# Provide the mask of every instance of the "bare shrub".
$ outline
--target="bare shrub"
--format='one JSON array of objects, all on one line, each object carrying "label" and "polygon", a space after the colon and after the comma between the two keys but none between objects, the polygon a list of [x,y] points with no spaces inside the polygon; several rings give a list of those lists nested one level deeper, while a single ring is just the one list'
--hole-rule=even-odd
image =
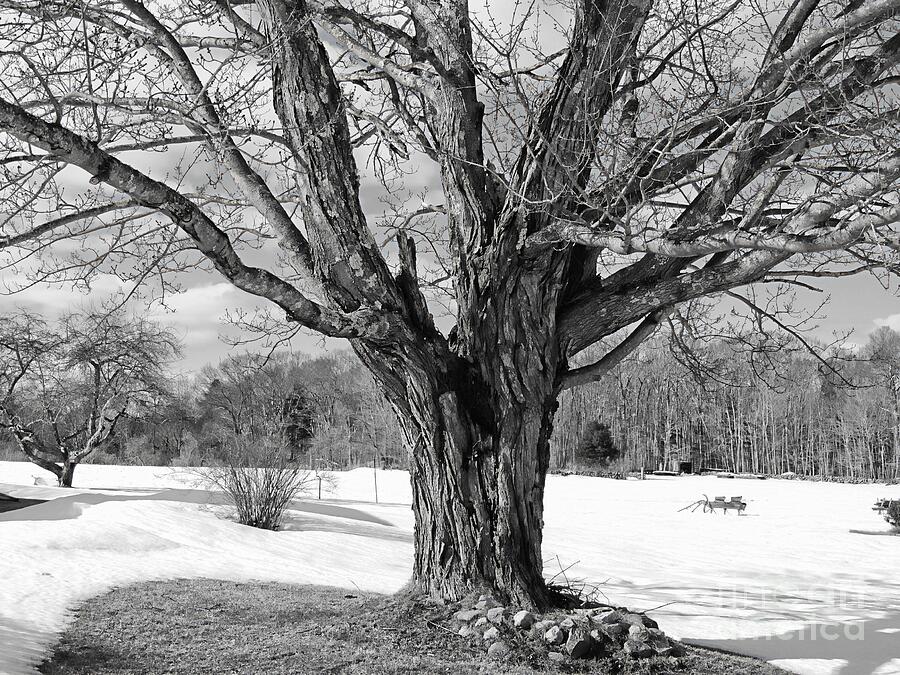
[{"label": "bare shrub", "polygon": [[277,530],[281,525],[285,510],[296,497],[309,492],[319,483],[314,473],[300,467],[296,462],[290,461],[278,445],[264,439],[256,443],[240,443],[221,465],[198,469],[205,481],[226,494],[236,509],[238,523],[268,530]]}]

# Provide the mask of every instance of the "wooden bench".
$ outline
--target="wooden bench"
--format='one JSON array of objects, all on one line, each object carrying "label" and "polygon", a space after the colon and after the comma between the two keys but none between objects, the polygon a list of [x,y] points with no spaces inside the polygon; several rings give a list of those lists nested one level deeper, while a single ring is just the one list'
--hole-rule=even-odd
[{"label": "wooden bench", "polygon": [[707,506],[711,512],[718,508],[722,509],[724,515],[729,510],[736,510],[739,516],[746,509],[747,505],[742,499],[742,496],[732,497],[730,500],[726,501],[724,496],[716,496],[713,500],[708,502]]},{"label": "wooden bench", "polygon": [[896,499],[877,499],[875,505],[871,508],[878,513],[881,514],[889,509],[893,503],[900,501]]},{"label": "wooden bench", "polygon": [[678,511],[683,511],[690,508],[693,511],[702,506],[704,513],[712,513],[718,508],[722,509],[724,515],[729,510],[736,510],[740,516],[746,508],[748,504],[742,500],[742,496],[733,497],[726,501],[725,496],[717,496],[711,500],[704,494],[704,498],[681,509]]}]

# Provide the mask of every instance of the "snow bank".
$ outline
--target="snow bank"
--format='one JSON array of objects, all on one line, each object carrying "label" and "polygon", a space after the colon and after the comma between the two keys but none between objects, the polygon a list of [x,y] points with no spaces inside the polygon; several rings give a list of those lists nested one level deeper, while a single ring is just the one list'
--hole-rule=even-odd
[{"label": "snow bank", "polygon": [[[550,476],[547,484],[545,544],[548,576],[594,584],[613,603],[651,611],[666,632],[689,641],[763,657],[795,672],[823,674],[900,673],[900,580],[896,579],[900,537],[876,537],[849,533],[850,529],[879,530],[882,521],[869,509],[877,497],[900,496],[900,487],[691,477],[622,481],[574,476]],[[0,673],[27,673],[42,657],[68,619],[67,611],[84,599],[118,585],[150,579],[190,577],[315,583],[393,593],[408,580],[412,557],[409,475],[398,471],[377,471],[379,504],[375,505],[375,476],[371,468],[336,474],[337,489],[323,501],[309,500],[295,506],[284,532],[270,533],[239,526],[225,519],[217,496],[196,488],[193,477],[181,471],[151,467],[79,466],[75,490],[33,486],[33,476],[44,473],[29,463],[0,463],[0,492],[53,501],[0,516]],[[748,503],[747,516],[677,512],[703,495],[742,495]]]},{"label": "snow bank", "polygon": [[[412,518],[408,506],[364,504],[356,509],[352,502],[321,501],[300,504],[290,512],[285,531],[274,533],[241,526],[225,518],[218,496],[190,487],[196,483],[191,475],[153,467],[120,467],[85,465],[76,470],[76,488],[71,490],[42,486],[16,486],[13,482],[33,483],[32,475],[43,473],[33,465],[0,462],[0,492],[23,498],[51,499],[44,504],[0,514],[0,674],[31,673],[67,622],[69,609],[86,599],[116,586],[147,580],[184,577],[205,577],[241,581],[251,580],[322,584],[392,593],[408,581],[410,571]],[[371,469],[365,477],[358,471],[342,475],[339,483],[347,496],[373,495]],[[386,491],[402,497],[404,484],[408,495],[408,474],[388,471],[396,475],[378,475]]]}]

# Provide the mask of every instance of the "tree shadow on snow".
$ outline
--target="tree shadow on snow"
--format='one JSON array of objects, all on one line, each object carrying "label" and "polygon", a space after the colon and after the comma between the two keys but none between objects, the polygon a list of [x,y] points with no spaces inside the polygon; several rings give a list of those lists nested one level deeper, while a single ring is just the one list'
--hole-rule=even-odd
[{"label": "tree shadow on snow", "polygon": [[168,489],[132,495],[124,494],[113,494],[98,492],[82,492],[44,502],[44,503],[5,513],[0,515],[0,522],[23,521],[40,521],[63,520],[78,518],[82,513],[85,507],[110,502],[139,501],[173,501],[209,505],[226,504],[227,500],[223,495],[201,490],[179,489]]},{"label": "tree shadow on snow", "polygon": [[[156,491],[144,491],[139,494],[114,494],[98,492],[83,492],[0,514],[0,522],[65,520],[78,518],[86,507],[111,502],[138,501],[170,501],[214,506],[230,504],[228,498],[222,493],[196,489],[164,489]],[[305,502],[296,500],[290,505],[289,510],[394,528],[392,523],[361,510],[333,504],[317,502]],[[317,530],[340,531],[333,521],[317,521],[313,518],[294,518],[295,526],[290,528],[294,530]],[[371,530],[363,534],[373,536]]]},{"label": "tree shadow on snow", "polygon": [[46,502],[48,500],[36,499],[19,498],[15,500],[0,499],[0,514],[9,512],[32,506]]},{"label": "tree shadow on snow", "polygon": [[387,540],[407,542],[412,542],[412,533],[398,529],[394,526],[384,522],[376,523],[369,521],[343,517],[339,520],[310,518],[294,513],[288,513],[279,531],[293,532],[302,531],[319,531],[379,538]]},{"label": "tree shadow on snow", "polygon": [[385,526],[393,527],[393,524],[372,514],[356,509],[329,503],[294,501],[289,508],[290,510],[367,522]]},{"label": "tree shadow on snow", "polygon": [[44,655],[45,645],[52,641],[54,633],[0,614],[0,673],[29,672],[34,665],[40,663]]},{"label": "tree shadow on snow", "polygon": [[753,638],[722,640],[688,639],[684,640],[688,644],[752,656],[769,661],[779,659],[835,659],[844,660],[848,663],[835,672],[840,675],[869,675],[893,659],[900,659],[900,611],[884,618],[857,622],[836,623],[838,622],[808,624],[801,629],[778,635]]}]

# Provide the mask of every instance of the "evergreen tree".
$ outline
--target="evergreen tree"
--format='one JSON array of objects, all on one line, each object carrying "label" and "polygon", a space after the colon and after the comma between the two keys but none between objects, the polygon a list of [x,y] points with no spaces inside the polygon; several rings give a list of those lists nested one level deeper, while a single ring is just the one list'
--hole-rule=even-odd
[{"label": "evergreen tree", "polygon": [[613,440],[609,426],[598,419],[592,422],[584,433],[576,450],[576,463],[581,466],[593,468],[604,468],[621,456],[621,451]]}]

